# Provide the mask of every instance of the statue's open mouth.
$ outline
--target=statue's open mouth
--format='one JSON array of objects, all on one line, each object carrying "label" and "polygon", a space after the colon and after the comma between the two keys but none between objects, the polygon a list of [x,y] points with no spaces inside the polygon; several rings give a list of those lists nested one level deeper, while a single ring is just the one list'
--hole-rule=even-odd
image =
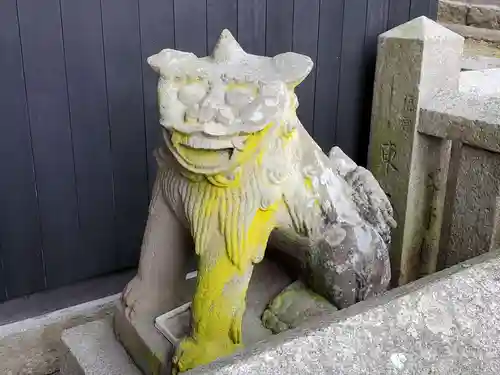
[{"label": "statue's open mouth", "polygon": [[181,165],[192,172],[209,175],[213,175],[230,171],[237,162],[237,156],[244,150],[246,141],[249,136],[234,136],[230,138],[205,136],[201,133],[189,134],[184,134],[173,131],[167,131],[165,134],[165,139],[170,150]]},{"label": "statue's open mouth", "polygon": [[173,146],[178,153],[188,164],[197,169],[200,170],[218,170],[223,167],[228,167],[231,163],[232,158],[235,152],[235,148],[212,149],[191,147],[183,144],[177,144]]},{"label": "statue's open mouth", "polygon": [[264,136],[273,126],[270,124],[262,130],[252,133],[241,133],[228,136],[212,136],[199,132],[188,134],[169,129],[165,130],[164,137],[167,145],[174,156],[182,166],[192,172],[207,175],[227,174],[246,161],[258,152],[262,146]]}]

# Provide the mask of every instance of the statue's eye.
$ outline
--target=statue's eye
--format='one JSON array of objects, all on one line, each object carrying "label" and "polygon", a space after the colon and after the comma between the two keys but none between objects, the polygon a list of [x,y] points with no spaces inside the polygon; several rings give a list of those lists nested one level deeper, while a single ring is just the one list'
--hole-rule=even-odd
[{"label": "statue's eye", "polygon": [[179,99],[184,105],[189,106],[199,103],[207,94],[207,88],[203,83],[199,82],[194,82],[184,86],[179,90],[178,97]]},{"label": "statue's eye", "polygon": [[235,87],[229,87],[226,93],[226,103],[232,107],[238,108],[242,108],[254,101],[257,95],[257,91],[256,88],[248,86],[239,86]]}]

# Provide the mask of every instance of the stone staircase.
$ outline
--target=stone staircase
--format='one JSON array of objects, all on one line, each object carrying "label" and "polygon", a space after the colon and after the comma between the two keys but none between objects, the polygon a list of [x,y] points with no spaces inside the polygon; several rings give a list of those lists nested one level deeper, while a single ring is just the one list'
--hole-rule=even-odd
[{"label": "stone staircase", "polygon": [[485,29],[500,30],[500,0],[467,0],[457,1],[441,0],[439,4],[438,19],[440,22],[452,24],[468,26]]},{"label": "stone staircase", "polygon": [[438,22],[449,29],[457,33],[465,38],[465,42],[463,55],[466,60],[466,70],[474,69],[491,69],[500,67],[500,0],[461,0],[457,1],[443,0],[439,0]]}]

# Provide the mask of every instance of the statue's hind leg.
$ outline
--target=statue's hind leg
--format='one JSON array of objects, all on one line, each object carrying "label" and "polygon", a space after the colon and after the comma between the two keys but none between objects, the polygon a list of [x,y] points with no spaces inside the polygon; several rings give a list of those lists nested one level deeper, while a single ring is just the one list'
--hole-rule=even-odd
[{"label": "statue's hind leg", "polygon": [[132,319],[136,316],[156,316],[176,307],[181,301],[189,260],[194,257],[192,241],[188,232],[176,216],[166,201],[163,189],[165,175],[159,172],[153,191],[153,196],[150,206],[149,215],[144,235],[138,272],[136,276],[129,282],[122,295],[122,303],[128,318]]}]

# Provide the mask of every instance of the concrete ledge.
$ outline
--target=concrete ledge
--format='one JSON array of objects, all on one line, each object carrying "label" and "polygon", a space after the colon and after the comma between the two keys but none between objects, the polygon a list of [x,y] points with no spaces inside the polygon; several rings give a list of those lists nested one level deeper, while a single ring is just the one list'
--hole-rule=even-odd
[{"label": "concrete ledge", "polygon": [[500,60],[499,58],[480,56],[464,56],[462,62],[462,70],[464,71],[477,70],[481,70],[496,69],[500,68]]},{"label": "concrete ledge", "polygon": [[232,357],[224,359],[186,373],[190,375],[305,374],[422,374],[426,373],[441,374],[496,375],[500,373],[500,292],[500,252],[485,255],[395,290],[380,298],[364,302],[330,316],[326,316],[300,329],[284,333]]},{"label": "concrete ledge", "polygon": [[67,351],[61,340],[61,334],[66,329],[92,321],[104,318],[112,314],[115,305],[121,295],[117,294],[112,296],[78,305],[37,317],[2,326],[0,326],[0,374],[49,374],[59,370],[60,360]]},{"label": "concrete ledge", "polygon": [[485,41],[493,43],[500,43],[500,31],[474,27],[469,26],[446,23],[440,23],[445,27],[454,32],[466,38]]},{"label": "concrete ledge", "polygon": [[62,361],[61,370],[61,375],[141,375],[141,373],[128,356],[124,349],[116,339],[113,331],[111,319],[107,319],[89,323],[64,331],[62,336],[62,340],[69,350]]},{"label": "concrete ledge", "polygon": [[460,84],[459,91],[479,96],[500,96],[500,69],[488,69],[490,70],[472,71],[462,72],[460,78]]}]

